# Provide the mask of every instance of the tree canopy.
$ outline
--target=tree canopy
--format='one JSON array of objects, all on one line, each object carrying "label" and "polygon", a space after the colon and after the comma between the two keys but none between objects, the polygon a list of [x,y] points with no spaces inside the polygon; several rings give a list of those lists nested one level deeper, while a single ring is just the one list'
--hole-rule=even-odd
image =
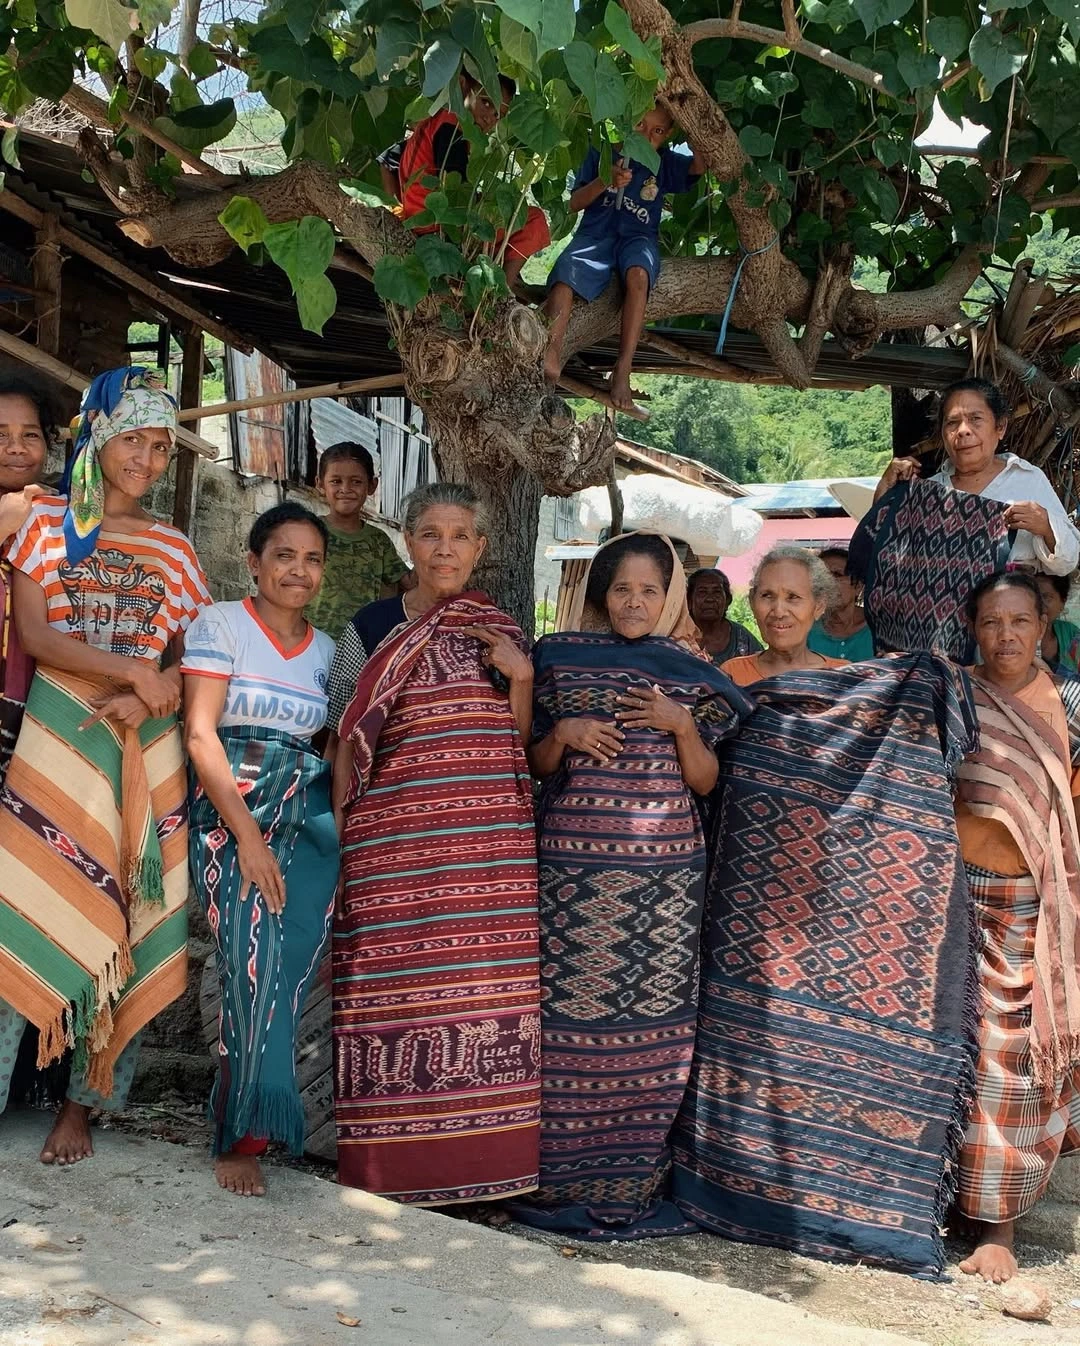
[{"label": "tree canopy", "polygon": [[[700,262],[693,272],[677,267],[655,307],[670,317],[688,307],[678,275],[694,275],[698,301],[721,296],[732,269],[701,273],[711,260],[755,254],[744,276],[743,326],[765,325],[793,382],[810,362],[775,319],[806,320],[813,286],[829,262],[871,258],[889,278],[889,302],[878,303],[880,325],[894,324],[902,292],[967,291],[985,251],[1016,258],[1048,209],[1069,229],[1077,223],[1080,0],[932,0],[785,0],[782,28],[774,28],[777,5],[746,3],[721,19],[706,0],[685,0],[675,18],[656,0],[504,0],[498,5],[455,0],[272,0],[254,17],[216,23],[183,54],[154,38],[171,13],[170,0],[17,0],[0,11],[0,105],[12,117],[36,97],[87,104],[71,82],[95,75],[105,87],[107,116],[131,145],[145,123],[195,157],[228,135],[236,121],[232,98],[215,96],[218,72],[236,66],[282,118],[285,156],[326,165],[354,202],[369,207],[381,201],[373,154],[400,136],[406,124],[440,107],[462,108],[458,76],[464,70],[497,95],[499,70],[516,78],[520,91],[490,142],[465,118],[474,146],[466,181],[451,177],[412,228],[438,222],[439,236],[387,230],[379,243],[362,235],[351,239],[375,266],[377,287],[384,300],[408,312],[432,295],[451,328],[500,291],[495,232],[518,218],[529,192],[547,212],[556,239],[573,228],[564,202],[566,179],[593,144],[608,164],[614,149],[653,164],[657,153],[632,127],[659,94],[713,170],[700,191],[675,198],[663,228],[666,251]],[[290,273],[305,320],[316,328],[335,302],[324,272],[334,249],[325,220],[271,218],[253,195],[234,190],[224,226],[243,247],[258,247]],[[930,160],[914,145],[937,101],[954,121],[965,116],[989,129],[977,161]],[[140,185],[168,194],[182,166],[176,153],[158,153]]]},{"label": "tree canopy", "polygon": [[[496,509],[509,509],[508,484],[529,477],[525,514],[533,517],[540,489],[563,493],[606,477],[611,461],[611,427],[575,419],[541,379],[544,324],[506,290],[499,237],[533,200],[547,212],[556,240],[571,231],[566,180],[593,145],[605,174],[617,150],[652,165],[656,153],[633,128],[653,101],[668,110],[709,168],[696,191],[673,198],[661,229],[666,261],[646,318],[699,326],[729,309],[732,324],[758,334],[783,377],[796,389],[807,386],[828,333],[856,358],[884,333],[954,321],[987,256],[1016,259],[1046,217],[1073,233],[1080,222],[1079,0],[828,0],[734,1],[723,18],[711,0],[687,0],[670,10],[656,0],[274,0],[254,11],[242,0],[213,7],[224,21],[193,28],[198,0],[184,0],[186,37],[173,50],[161,34],[171,0],[14,0],[0,11],[0,108],[13,117],[35,97],[67,102],[117,137],[130,164],[121,182],[92,134],[81,141],[87,163],[124,214],[124,232],[191,265],[210,264],[239,244],[255,264],[284,268],[306,325],[318,332],[336,304],[333,267],[359,258],[384,302],[410,393],[428,413],[444,474],[488,481]],[[500,71],[516,80],[519,91],[490,139],[463,118],[472,147],[466,178],[448,175],[407,228],[386,206],[373,157],[411,122],[441,107],[462,111],[461,72],[497,96]],[[232,132],[237,111],[219,76],[236,69],[282,118],[283,171],[262,176],[223,176],[200,157]],[[940,156],[915,144],[937,107],[987,129],[975,157]],[[618,330],[619,296],[614,286],[599,301],[575,306],[565,348],[572,355]],[[857,264],[881,277],[876,293],[852,283]],[[214,189],[189,191],[192,168]],[[17,154],[16,136],[7,132],[4,153]]]}]

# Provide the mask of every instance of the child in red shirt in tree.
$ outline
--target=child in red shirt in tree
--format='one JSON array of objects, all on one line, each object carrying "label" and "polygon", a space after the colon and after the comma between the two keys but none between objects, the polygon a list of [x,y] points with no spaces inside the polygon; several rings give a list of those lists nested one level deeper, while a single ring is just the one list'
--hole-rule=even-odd
[{"label": "child in red shirt in tree", "polygon": [[610,185],[599,176],[599,152],[591,148],[578,174],[569,201],[570,211],[582,211],[582,222],[548,277],[549,292],[544,311],[551,324],[544,372],[551,385],[557,382],[562,370],[562,349],[575,294],[590,302],[600,297],[617,271],[624,288],[618,358],[611,376],[610,397],[616,407],[627,410],[633,405],[629,374],[643,324],[648,297],[660,271],[659,226],[666,194],[690,190],[704,171],[704,162],[696,152],[688,156],[663,145],[675,128],[670,114],[655,107],[644,115],[634,128],[660,153],[660,167],[655,174],[635,161],[616,158]]},{"label": "child in red shirt in tree", "polygon": [[[458,117],[446,108],[419,122],[408,139],[379,156],[380,166],[387,166],[399,149],[398,190],[402,218],[409,219],[424,210],[430,188],[424,180],[455,172],[464,179],[467,174],[470,143],[461,130]],[[526,258],[540,251],[550,243],[550,233],[546,217],[537,206],[529,206],[522,226],[510,235],[503,263],[508,285],[516,285]],[[502,104],[498,108],[481,85],[464,73],[460,77],[465,108],[481,132],[490,134],[502,116],[506,115],[516,91],[515,81],[501,74]],[[418,229],[418,233],[432,232],[438,228],[435,224]],[[495,243],[501,244],[504,235],[501,230]]]}]

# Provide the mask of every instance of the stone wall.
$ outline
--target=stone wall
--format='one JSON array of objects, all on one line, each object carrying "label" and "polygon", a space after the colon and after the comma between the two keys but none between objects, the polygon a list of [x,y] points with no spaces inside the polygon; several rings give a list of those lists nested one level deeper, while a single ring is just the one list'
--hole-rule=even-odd
[{"label": "stone wall", "polygon": [[554,530],[557,501],[554,497],[544,496],[541,501],[538,533],[534,556],[535,597],[537,602],[543,601],[545,589],[549,589],[549,602],[554,604],[557,598],[562,564],[545,556],[546,549],[555,542]]}]

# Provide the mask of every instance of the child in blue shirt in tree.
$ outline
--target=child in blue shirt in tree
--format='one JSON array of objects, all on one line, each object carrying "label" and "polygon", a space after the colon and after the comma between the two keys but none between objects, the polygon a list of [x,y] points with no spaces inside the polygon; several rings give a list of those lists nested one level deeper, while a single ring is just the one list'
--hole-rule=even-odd
[{"label": "child in blue shirt in tree", "polygon": [[610,186],[599,177],[600,151],[591,148],[577,176],[569,202],[570,211],[582,211],[582,223],[549,274],[549,292],[544,311],[550,324],[545,366],[546,379],[554,385],[562,371],[562,348],[575,294],[589,302],[601,296],[616,271],[624,287],[618,358],[611,377],[610,395],[616,408],[632,407],[630,374],[649,295],[660,271],[659,228],[665,195],[690,190],[705,170],[699,154],[684,155],[664,146],[675,127],[671,116],[657,107],[643,116],[635,128],[660,152],[660,167],[655,174],[635,161],[616,158]]}]

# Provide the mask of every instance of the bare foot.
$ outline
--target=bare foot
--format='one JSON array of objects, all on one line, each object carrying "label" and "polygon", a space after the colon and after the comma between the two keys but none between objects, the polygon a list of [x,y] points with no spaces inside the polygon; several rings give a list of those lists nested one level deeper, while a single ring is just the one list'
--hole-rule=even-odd
[{"label": "bare foot", "polygon": [[610,396],[613,403],[619,410],[630,410],[634,407],[633,396],[630,384],[630,362],[624,366],[621,362],[616,364],[611,375],[610,388]]},{"label": "bare foot", "polygon": [[222,1189],[241,1196],[264,1196],[266,1191],[261,1165],[255,1156],[230,1153],[215,1158],[215,1174],[219,1185]]},{"label": "bare foot", "polygon": [[1006,1282],[1018,1273],[1018,1264],[1013,1251],[1014,1233],[1014,1222],[1010,1221],[997,1225],[984,1225],[981,1239],[971,1257],[960,1263],[960,1270],[968,1275],[980,1275],[984,1280],[998,1284]]},{"label": "bare foot", "polygon": [[68,1099],[64,1102],[39,1156],[41,1163],[68,1166],[94,1154],[89,1125],[90,1108]]},{"label": "bare foot", "polygon": [[553,388],[557,385],[562,371],[562,363],[559,351],[549,344],[544,361],[544,375],[546,383]]}]

